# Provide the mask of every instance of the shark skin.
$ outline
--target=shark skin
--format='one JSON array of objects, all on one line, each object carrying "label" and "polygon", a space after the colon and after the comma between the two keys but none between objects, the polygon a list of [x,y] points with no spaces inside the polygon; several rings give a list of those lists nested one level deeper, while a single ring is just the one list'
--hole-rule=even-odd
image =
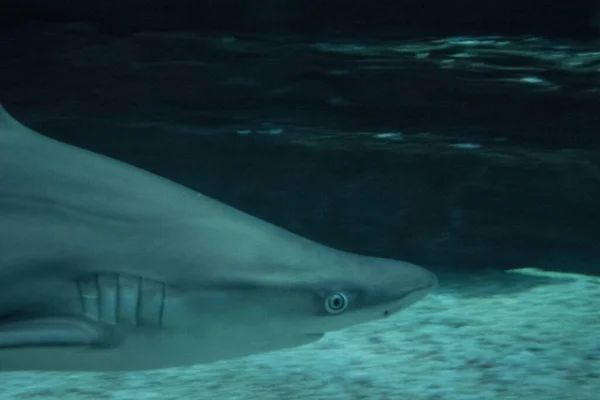
[{"label": "shark skin", "polygon": [[320,339],[326,333],[390,316],[425,297],[438,283],[432,272],[406,262],[353,254],[325,246],[271,224],[173,182],[133,166],[48,138],[18,123],[0,105],[0,371],[124,371],[147,370],[207,363],[304,345]]}]

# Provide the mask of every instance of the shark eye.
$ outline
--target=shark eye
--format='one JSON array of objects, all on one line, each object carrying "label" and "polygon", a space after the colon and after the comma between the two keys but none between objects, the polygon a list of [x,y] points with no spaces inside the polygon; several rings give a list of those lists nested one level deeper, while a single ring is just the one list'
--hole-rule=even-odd
[{"label": "shark eye", "polygon": [[341,313],[347,309],[348,305],[348,298],[342,293],[337,292],[328,296],[325,301],[325,310],[331,314],[337,314]]}]

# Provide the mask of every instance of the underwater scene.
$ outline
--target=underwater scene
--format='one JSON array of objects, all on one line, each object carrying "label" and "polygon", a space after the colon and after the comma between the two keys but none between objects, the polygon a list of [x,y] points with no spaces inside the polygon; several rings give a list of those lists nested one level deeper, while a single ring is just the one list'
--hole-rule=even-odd
[{"label": "underwater scene", "polygon": [[599,400],[600,386],[600,1],[551,2],[539,0],[309,1],[95,0],[85,3],[3,0],[0,4],[0,399],[228,400]]}]

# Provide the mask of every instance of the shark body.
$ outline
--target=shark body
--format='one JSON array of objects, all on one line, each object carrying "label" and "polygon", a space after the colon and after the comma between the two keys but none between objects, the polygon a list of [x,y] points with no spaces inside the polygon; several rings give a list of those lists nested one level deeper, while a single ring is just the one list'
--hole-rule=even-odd
[{"label": "shark body", "polygon": [[31,370],[94,371],[145,370],[206,363],[302,345],[318,340],[327,332],[389,316],[424,297],[438,283],[435,275],[423,268],[401,261],[363,256],[330,248],[292,233],[144,170],[43,136],[16,121],[0,105],[0,371]]}]

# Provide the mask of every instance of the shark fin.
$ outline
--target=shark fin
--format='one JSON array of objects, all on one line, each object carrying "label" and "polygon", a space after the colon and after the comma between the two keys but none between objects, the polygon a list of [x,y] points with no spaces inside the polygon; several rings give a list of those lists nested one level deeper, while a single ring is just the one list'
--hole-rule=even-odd
[{"label": "shark fin", "polygon": [[39,317],[4,321],[0,321],[0,348],[56,346],[82,346],[106,348],[114,346],[120,342],[119,337],[114,328],[106,324],[79,317]]}]

